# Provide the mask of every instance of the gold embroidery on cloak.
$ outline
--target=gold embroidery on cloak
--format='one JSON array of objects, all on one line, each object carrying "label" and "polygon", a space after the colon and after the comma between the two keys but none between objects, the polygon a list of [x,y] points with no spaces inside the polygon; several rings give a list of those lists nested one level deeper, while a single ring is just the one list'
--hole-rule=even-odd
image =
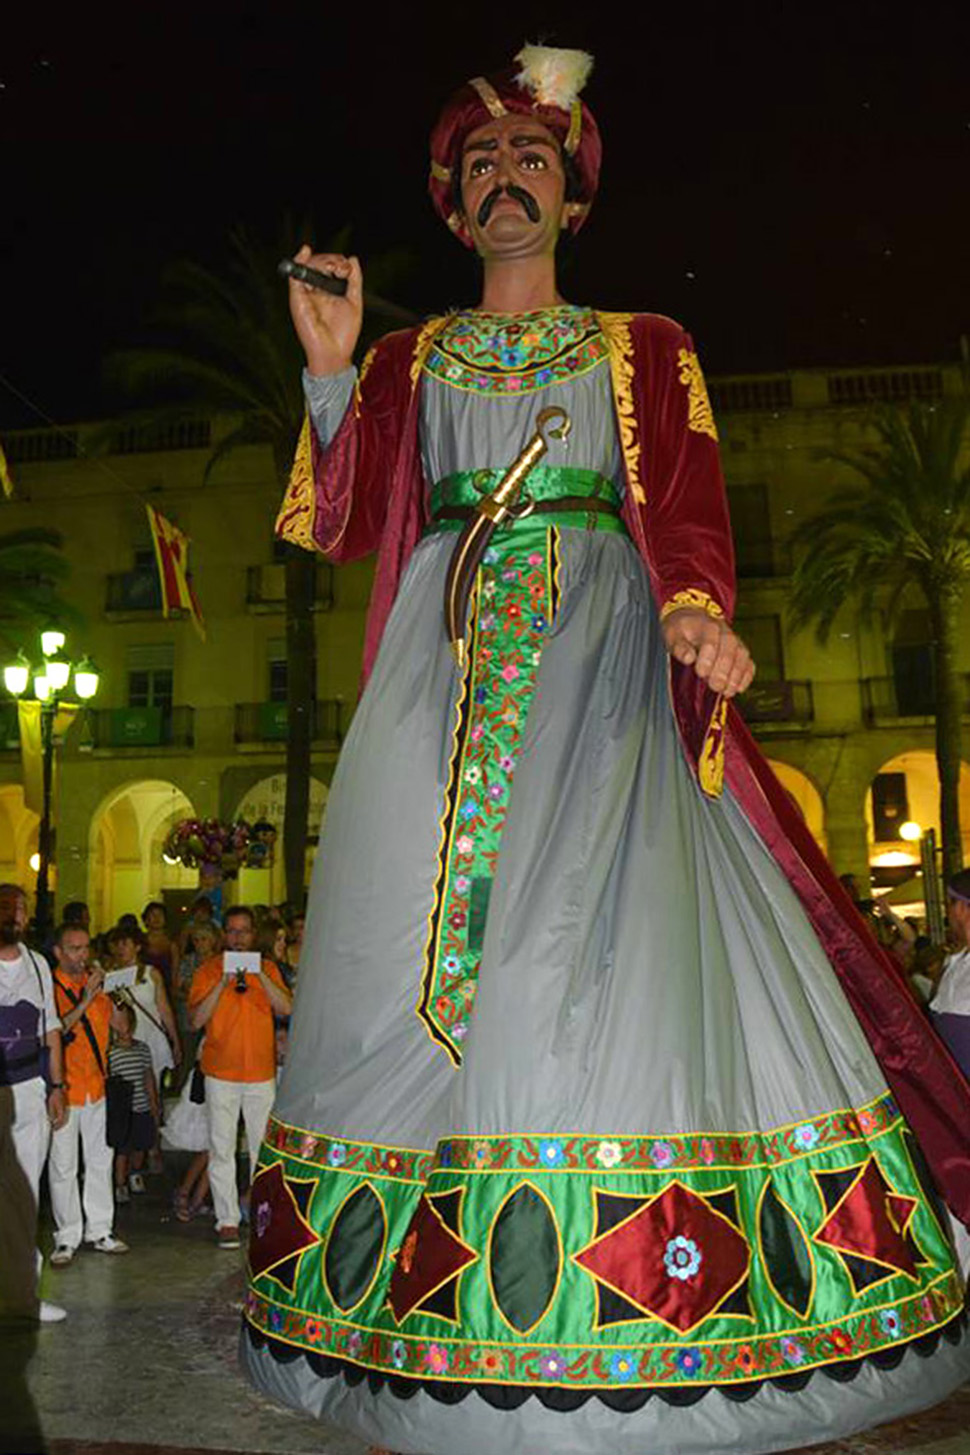
[{"label": "gold embroidery on cloak", "polygon": [[698,763],[698,781],[703,792],[710,797],[720,797],[723,789],[725,749],[725,736],[728,699],[719,694],[709,721]]},{"label": "gold embroidery on cloak", "polygon": [[443,315],[431,317],[422,325],[415,343],[409,374],[412,390],[416,386],[425,362],[436,337],[455,315],[451,313]]},{"label": "gold embroidery on cloak", "polygon": [[316,545],[313,536],[313,525],[315,510],[315,492],[310,431],[312,426],[307,412],[304,418],[286,491],[276,520],[275,531],[278,536],[290,543],[308,550],[316,550]]},{"label": "gold embroidery on cloak", "polygon": [[636,417],[633,388],[634,369],[633,362],[633,345],[630,323],[635,315],[628,313],[597,312],[596,316],[609,348],[614,398],[623,456],[628,480],[634,501],[642,506],[646,500],[640,474],[641,447],[638,438],[638,422]]},{"label": "gold embroidery on cloak", "polygon": [[678,352],[678,362],[680,366],[679,380],[688,388],[688,429],[694,432],[706,434],[715,441],[719,439],[703,374],[696,352],[681,348]]},{"label": "gold embroidery on cloak", "polygon": [[703,611],[712,618],[723,618],[724,614],[723,610],[707,592],[696,588],[689,588],[677,592],[665,602],[661,610],[660,619],[664,620],[674,611],[687,608]]}]

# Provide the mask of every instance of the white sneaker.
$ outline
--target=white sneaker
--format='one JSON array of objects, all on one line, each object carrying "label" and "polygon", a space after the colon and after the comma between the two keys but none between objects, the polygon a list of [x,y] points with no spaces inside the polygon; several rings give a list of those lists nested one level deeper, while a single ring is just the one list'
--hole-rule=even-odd
[{"label": "white sneaker", "polygon": [[123,1254],[129,1252],[129,1245],[117,1238],[112,1233],[108,1233],[90,1244],[91,1248],[96,1251],[107,1254]]},{"label": "white sneaker", "polygon": [[143,1174],[136,1172],[129,1175],[129,1188],[131,1193],[136,1194],[145,1194],[146,1188]]},{"label": "white sneaker", "polygon": [[73,1259],[76,1250],[69,1245],[57,1243],[50,1257],[49,1261],[52,1267],[64,1267],[70,1264]]},{"label": "white sneaker", "polygon": [[67,1310],[60,1306],[45,1300],[40,1300],[37,1318],[42,1323],[56,1323],[64,1320],[67,1316]]}]

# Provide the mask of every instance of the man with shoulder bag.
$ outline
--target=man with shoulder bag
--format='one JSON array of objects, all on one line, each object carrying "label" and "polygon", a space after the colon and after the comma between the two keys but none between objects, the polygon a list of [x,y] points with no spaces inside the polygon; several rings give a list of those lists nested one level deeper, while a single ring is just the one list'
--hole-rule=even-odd
[{"label": "man with shoulder bag", "polygon": [[67,1116],[62,1064],[61,1031],[55,1004],[49,965],[22,941],[27,921],[26,895],[18,885],[4,884],[0,886],[0,1315],[49,1323],[64,1319],[65,1309],[38,1298],[39,1255],[36,1249],[38,1191],[52,1129],[60,1128]]},{"label": "man with shoulder bag", "polygon": [[[89,970],[89,935],[80,925],[62,924],[56,933],[54,951],[57,963],[54,979],[56,1001],[61,1020],[67,1083],[68,1112],[66,1122],[53,1134],[48,1165],[49,1184],[56,1231],[51,1266],[62,1267],[70,1263],[84,1238],[95,1250],[109,1255],[128,1252],[128,1245],[113,1235],[114,1205],[112,1178],[113,1152],[108,1140],[106,1088],[111,1002],[103,989],[104,971],[99,967]],[[79,1184],[79,1150],[83,1146],[83,1202]]]}]

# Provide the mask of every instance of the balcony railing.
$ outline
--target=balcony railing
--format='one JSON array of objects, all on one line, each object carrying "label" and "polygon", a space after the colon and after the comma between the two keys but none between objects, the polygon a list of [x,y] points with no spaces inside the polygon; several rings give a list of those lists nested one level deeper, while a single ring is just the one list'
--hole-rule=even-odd
[{"label": "balcony railing", "polygon": [[726,377],[708,381],[712,404],[715,414],[739,411],[776,411],[792,407],[792,383],[789,375]]},{"label": "balcony railing", "polygon": [[829,374],[827,379],[829,402],[836,405],[865,404],[873,402],[900,403],[916,400],[941,400],[945,394],[942,370],[932,368],[918,369],[901,369],[858,370],[836,374]]},{"label": "balcony railing", "polygon": [[161,588],[157,569],[154,565],[150,568],[137,569],[126,572],[110,573],[107,577],[105,611],[110,614],[146,613],[159,613],[162,608]]},{"label": "balcony railing", "polygon": [[786,680],[767,682],[757,681],[737,700],[743,718],[750,724],[784,723],[805,726],[814,721],[814,702],[811,682]]},{"label": "balcony railing", "polygon": [[186,706],[169,707],[131,707],[95,709],[88,713],[92,747],[96,749],[177,747],[190,748],[194,745],[194,708]]},{"label": "balcony railing", "polygon": [[[933,717],[936,710],[935,697],[930,689],[922,690],[904,683],[899,683],[894,677],[864,678],[861,684],[864,718],[870,726],[889,720]],[[959,674],[961,713],[964,717],[970,714],[970,674]]]},{"label": "balcony railing", "polygon": [[[289,723],[287,702],[237,703],[235,711],[235,742],[240,745],[269,744],[285,741],[288,736]],[[322,699],[311,704],[312,716],[311,730],[313,743],[319,747],[339,748],[343,740],[345,705],[340,699]]]},{"label": "balcony railing", "polygon": [[[285,605],[285,567],[281,562],[247,567],[246,605],[252,612],[281,612]],[[334,575],[332,566],[322,563],[315,567],[313,610],[320,611],[332,609],[334,602]]]}]

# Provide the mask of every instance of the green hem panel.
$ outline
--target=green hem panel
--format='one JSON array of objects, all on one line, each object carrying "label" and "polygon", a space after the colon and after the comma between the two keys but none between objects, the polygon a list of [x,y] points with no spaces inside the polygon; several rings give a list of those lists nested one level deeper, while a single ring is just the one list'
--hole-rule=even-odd
[{"label": "green hem panel", "polygon": [[861,1109],[846,1109],[761,1133],[649,1137],[567,1135],[448,1138],[432,1153],[324,1136],[271,1119],[252,1190],[251,1288],[245,1314],[252,1327],[287,1344],[401,1377],[587,1389],[745,1382],[864,1357],[930,1334],[961,1314],[964,1290],[917,1146],[888,1095]]}]

